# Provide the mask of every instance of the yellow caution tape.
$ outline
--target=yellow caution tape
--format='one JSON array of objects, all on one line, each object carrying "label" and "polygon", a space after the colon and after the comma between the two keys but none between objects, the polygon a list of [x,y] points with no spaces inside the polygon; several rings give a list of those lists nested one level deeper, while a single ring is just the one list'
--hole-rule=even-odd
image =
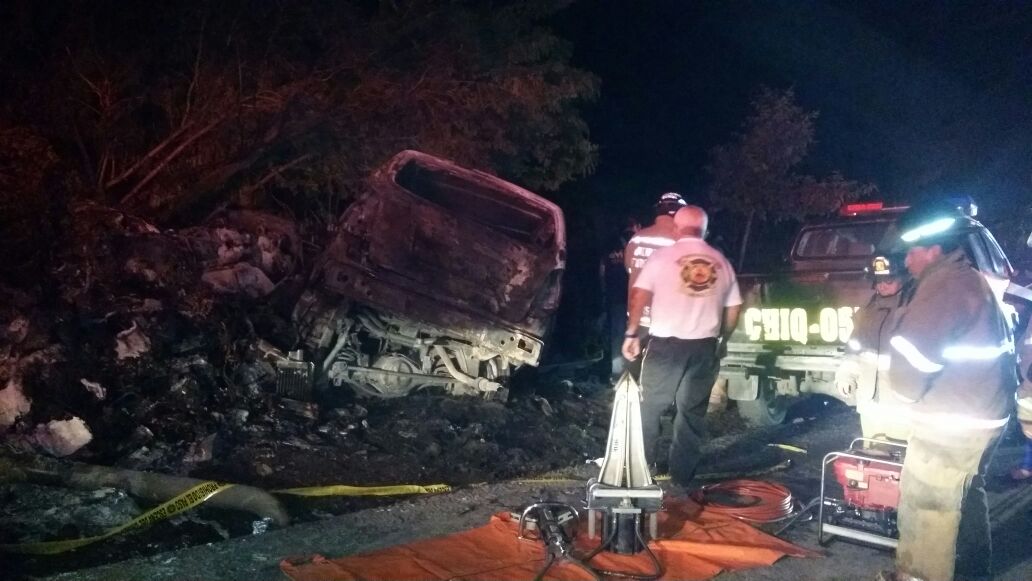
[{"label": "yellow caution tape", "polygon": [[271,492],[278,494],[282,494],[309,497],[338,496],[386,496],[412,494],[434,494],[452,491],[451,486],[444,484],[432,484],[430,485],[404,485],[370,486],[333,485],[276,490]]},{"label": "yellow caution tape", "polygon": [[776,447],[787,451],[804,454],[808,453],[806,449],[799,447],[787,444],[777,443],[768,443],[767,446],[772,447]]},{"label": "yellow caution tape", "polygon": [[[46,555],[58,554],[76,549],[134,529],[140,529],[198,506],[216,494],[234,485],[208,481],[198,485],[163,503],[126,523],[111,529],[99,535],[68,540],[13,544],[0,544],[0,551],[12,553]],[[451,491],[451,486],[443,484],[425,485],[363,486],[334,485],[277,490],[273,493],[311,497],[334,496],[383,496],[413,494],[433,494]]]},{"label": "yellow caution tape", "polygon": [[49,555],[70,551],[99,541],[133,529],[139,529],[191,509],[204,502],[216,494],[235,485],[213,482],[204,482],[153,508],[132,520],[98,535],[76,539],[15,544],[0,544],[0,551],[24,554]]}]

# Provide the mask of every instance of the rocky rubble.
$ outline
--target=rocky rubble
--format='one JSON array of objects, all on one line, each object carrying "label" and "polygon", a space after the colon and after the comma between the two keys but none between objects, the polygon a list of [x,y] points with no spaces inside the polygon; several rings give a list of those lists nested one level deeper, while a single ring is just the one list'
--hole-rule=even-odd
[{"label": "rocky rubble", "polygon": [[86,491],[43,486],[0,484],[0,522],[4,523],[5,534],[21,540],[34,540],[48,538],[58,533],[72,534],[78,536],[96,535],[129,521],[143,512],[135,500],[123,491],[111,488]]},{"label": "rocky rubble", "polygon": [[300,239],[289,221],[255,212],[224,212],[201,227],[163,233],[143,221],[109,208],[86,204],[73,210],[45,283],[31,292],[2,288],[0,316],[0,423],[5,445],[16,449],[173,472],[184,472],[199,459],[196,449],[229,422],[222,410],[265,406],[272,370],[251,351],[258,332],[290,326],[275,312],[273,294],[297,279]]},{"label": "rocky rubble", "polygon": [[[508,403],[426,391],[395,399],[363,398],[345,388],[330,389],[311,402],[276,395],[276,369],[266,357],[272,347],[286,352],[300,343],[289,315],[305,287],[306,261],[297,231],[289,221],[256,212],[222,212],[200,226],[165,232],[122,212],[88,204],[73,211],[38,286],[25,289],[0,286],[0,458],[72,466],[71,462],[251,485],[264,489],[339,484],[368,485],[422,483],[466,485],[568,469],[602,454],[609,420],[609,392],[599,387],[533,380],[533,389],[514,388]],[[5,482],[5,469],[0,469],[0,543],[71,538],[97,533],[139,514],[157,500],[127,496],[128,489],[72,490],[42,482]],[[241,511],[204,507],[137,533],[109,540],[52,561],[45,557],[15,558],[16,567],[35,572],[86,566],[142,553],[262,531],[269,524]],[[284,499],[292,521],[319,519],[394,499]]]},{"label": "rocky rubble", "polygon": [[0,422],[3,446],[10,452],[56,456],[110,466],[272,485],[299,485],[335,482],[380,483],[427,480],[470,482],[556,468],[600,452],[609,415],[605,407],[562,386],[550,396],[552,403],[538,395],[518,398],[507,406],[474,398],[451,398],[430,393],[394,400],[363,400],[344,390],[334,391],[317,403],[295,401],[274,395],[275,368],[262,357],[261,338],[286,351],[298,343],[288,315],[304,286],[303,258],[298,230],[286,219],[251,211],[222,212],[198,227],[163,232],[143,221],[113,209],[87,204],[74,209],[44,284],[30,292],[0,288]]}]

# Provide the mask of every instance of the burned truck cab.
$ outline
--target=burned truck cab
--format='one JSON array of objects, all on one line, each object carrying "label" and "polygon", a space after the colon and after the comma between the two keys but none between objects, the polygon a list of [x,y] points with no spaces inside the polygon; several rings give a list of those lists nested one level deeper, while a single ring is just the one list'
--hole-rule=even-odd
[{"label": "burned truck cab", "polygon": [[510,373],[521,366],[538,364],[552,316],[558,305],[565,262],[565,226],[561,210],[550,201],[500,178],[416,151],[402,151],[371,176],[364,192],[345,212],[337,224],[334,237],[313,268],[313,283],[295,308],[295,319],[309,353],[315,353],[315,375],[335,385],[347,385],[366,395],[396,398],[423,386],[439,385],[456,394],[504,394]]}]

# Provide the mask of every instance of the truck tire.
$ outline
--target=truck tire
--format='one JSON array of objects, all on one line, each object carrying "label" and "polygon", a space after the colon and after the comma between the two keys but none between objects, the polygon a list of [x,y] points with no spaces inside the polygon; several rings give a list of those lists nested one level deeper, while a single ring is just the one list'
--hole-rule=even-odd
[{"label": "truck tire", "polygon": [[769,379],[761,379],[757,399],[749,401],[739,400],[736,403],[739,416],[749,425],[755,427],[763,427],[779,425],[784,422],[789,405],[789,397],[777,394],[772,383]]}]

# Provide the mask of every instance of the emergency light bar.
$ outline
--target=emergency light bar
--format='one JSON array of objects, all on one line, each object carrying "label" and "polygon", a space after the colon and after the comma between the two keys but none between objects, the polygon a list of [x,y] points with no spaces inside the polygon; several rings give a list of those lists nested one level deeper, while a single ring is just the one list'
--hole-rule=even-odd
[{"label": "emergency light bar", "polygon": [[881,201],[868,202],[850,203],[842,205],[839,210],[839,216],[854,216],[871,213],[894,212],[899,212],[907,209],[908,206],[887,206]]},{"label": "emergency light bar", "polygon": [[905,242],[914,242],[922,238],[926,238],[946,231],[950,229],[956,221],[956,218],[950,217],[945,217],[923,224],[904,233],[900,236],[901,240]]},{"label": "emergency light bar", "polygon": [[884,202],[875,202],[853,203],[843,205],[840,209],[840,214],[845,216],[856,215],[862,213],[881,211],[884,207]]}]

